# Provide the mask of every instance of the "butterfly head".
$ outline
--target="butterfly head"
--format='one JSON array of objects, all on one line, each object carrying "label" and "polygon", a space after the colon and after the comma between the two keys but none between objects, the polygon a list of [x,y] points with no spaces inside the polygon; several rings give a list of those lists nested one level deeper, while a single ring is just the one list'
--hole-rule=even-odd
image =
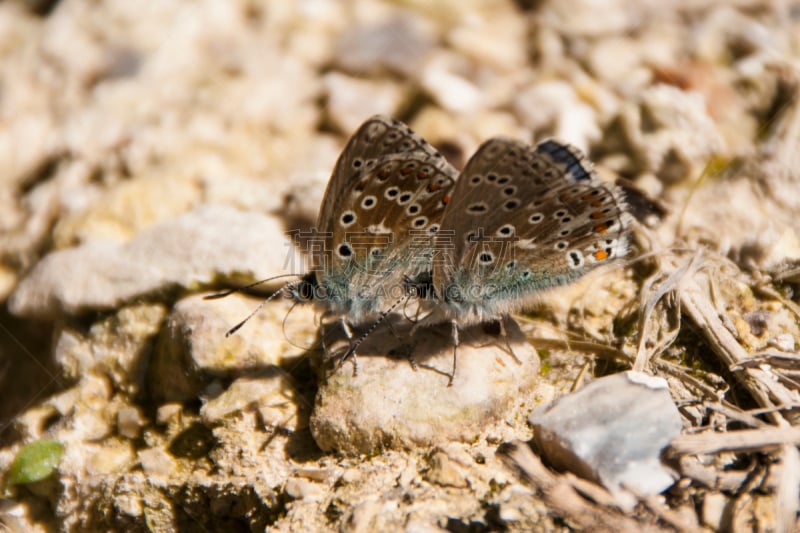
[{"label": "butterfly head", "polygon": [[318,292],[319,286],[315,272],[310,272],[302,277],[299,281],[293,283],[286,287],[290,298],[296,302],[301,303],[305,303],[318,300],[319,296]]}]

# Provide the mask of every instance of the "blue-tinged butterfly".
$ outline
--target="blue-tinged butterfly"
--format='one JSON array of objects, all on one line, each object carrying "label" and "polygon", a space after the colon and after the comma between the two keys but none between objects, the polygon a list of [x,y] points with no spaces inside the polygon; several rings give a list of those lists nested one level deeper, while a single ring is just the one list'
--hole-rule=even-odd
[{"label": "blue-tinged butterfly", "polygon": [[[297,242],[307,253],[311,270],[299,280],[284,287],[291,297],[300,302],[312,301],[323,310],[322,323],[338,321],[348,338],[352,338],[351,326],[370,325],[374,328],[388,313],[408,298],[406,276],[418,276],[430,262],[430,236],[437,232],[454,183],[457,172],[440,153],[402,122],[376,115],[366,121],[350,139],[336,163],[324,196],[315,230],[292,232]],[[356,343],[342,359],[355,356]],[[245,323],[246,319],[228,331],[229,336]]]},{"label": "blue-tinged butterfly", "polygon": [[432,259],[428,270],[411,275],[410,289],[423,297],[423,307],[429,311],[419,326],[451,322],[454,348],[452,382],[460,328],[479,323],[498,322],[507,315],[531,305],[545,289],[572,282],[596,267],[626,255],[628,249],[630,217],[621,189],[600,180],[591,165],[577,148],[548,139],[534,147],[518,141],[497,137],[483,143],[460,174],[442,218],[440,230],[432,240]]}]

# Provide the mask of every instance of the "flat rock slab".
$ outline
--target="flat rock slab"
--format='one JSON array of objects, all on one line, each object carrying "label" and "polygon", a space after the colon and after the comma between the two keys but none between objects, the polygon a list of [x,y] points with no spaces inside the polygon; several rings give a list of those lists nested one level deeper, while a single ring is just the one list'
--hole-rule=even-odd
[{"label": "flat rock slab", "polygon": [[552,464],[603,484],[626,508],[633,506],[637,500],[625,487],[641,494],[658,494],[673,484],[674,476],[660,461],[660,453],[682,430],[681,417],[669,393],[665,380],[641,373],[629,371],[597,379],[577,391],[533,412],[529,419],[535,430],[535,440],[543,453]]},{"label": "flat rock slab", "polygon": [[[508,429],[508,421],[526,415],[525,404],[539,377],[539,358],[515,322],[508,318],[505,322],[507,338],[485,331],[481,325],[461,331],[461,342],[457,352],[457,367],[452,386],[448,386],[453,360],[450,324],[418,330],[413,338],[409,337],[411,323],[399,316],[391,328],[379,328],[358,349],[358,373],[355,377],[349,360],[320,385],[311,419],[311,432],[318,445],[325,451],[336,450],[348,454],[369,454],[385,448],[410,449],[454,441],[473,442],[478,438]],[[330,353],[347,346],[347,342],[328,346]],[[409,352],[418,366],[415,370],[408,358]]]},{"label": "flat rock slab", "polygon": [[74,315],[89,311],[113,309],[128,301],[178,287],[192,288],[222,278],[238,277],[244,280],[259,279],[286,272],[287,257],[294,258],[294,253],[280,223],[272,217],[254,213],[245,213],[229,207],[205,205],[185,214],[152,226],[124,244],[106,241],[93,241],[77,247],[54,252],[44,257],[19,285],[9,301],[9,311],[18,316],[46,318],[67,314]]}]

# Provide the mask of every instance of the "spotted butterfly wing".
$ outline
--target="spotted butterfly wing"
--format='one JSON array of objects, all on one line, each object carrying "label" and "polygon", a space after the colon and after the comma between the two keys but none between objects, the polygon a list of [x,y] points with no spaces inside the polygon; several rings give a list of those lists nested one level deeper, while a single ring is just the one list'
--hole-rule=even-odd
[{"label": "spotted butterfly wing", "polygon": [[347,196],[359,181],[363,181],[367,173],[377,165],[378,159],[393,154],[409,154],[420,152],[420,156],[453,179],[457,174],[441,154],[434,149],[431,145],[402,122],[377,114],[364,122],[350,139],[337,161],[324,195],[319,216],[318,227],[321,231],[334,228],[333,213],[339,211]]},{"label": "spotted butterfly wing", "polygon": [[573,281],[593,268],[627,252],[629,219],[622,193],[617,187],[601,182],[589,163],[577,148],[550,140],[544,141],[534,148],[521,142],[499,137],[485,142],[468,162],[455,186],[452,199],[443,216],[440,236],[452,235],[453,251],[449,261],[434,263],[432,271],[433,285],[444,305],[438,305],[436,310],[441,320],[454,320],[463,325],[497,318],[522,307],[541,290]]},{"label": "spotted butterfly wing", "polygon": [[324,236],[324,260],[315,266],[316,283],[321,287],[328,310],[334,314],[347,315],[350,323],[359,323],[377,316],[404,295],[403,277],[425,268],[426,241],[424,237],[437,231],[457,173],[437,151],[402,122],[377,116],[366,121],[352,137],[336,164],[321,207],[318,228]]}]

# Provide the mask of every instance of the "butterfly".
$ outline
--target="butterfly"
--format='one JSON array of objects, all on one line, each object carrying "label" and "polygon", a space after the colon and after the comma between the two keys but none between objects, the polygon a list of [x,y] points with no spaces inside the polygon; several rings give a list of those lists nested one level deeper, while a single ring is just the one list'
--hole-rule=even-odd
[{"label": "butterfly", "polygon": [[[354,338],[350,326],[370,324],[372,328],[408,296],[407,277],[419,276],[431,261],[430,237],[439,230],[442,216],[450,199],[457,172],[439,152],[402,122],[375,115],[363,123],[349,141],[337,161],[322,200],[316,231],[300,235],[301,247],[305,248],[311,265],[310,271],[288,289],[292,298],[299,302],[314,301],[323,311],[322,322],[338,321],[349,340]],[[344,356],[353,358],[355,372],[355,344]]]},{"label": "butterfly", "polygon": [[450,384],[454,376],[460,328],[481,323],[503,323],[503,317],[529,306],[541,296],[542,291],[572,282],[597,267],[628,254],[631,217],[621,189],[601,181],[584,155],[575,147],[548,139],[534,147],[512,139],[497,137],[484,142],[462,170],[442,216],[440,230],[433,239],[429,269],[411,275],[407,288],[422,297],[423,307],[428,313],[417,326],[427,326],[450,322],[454,348]]}]

